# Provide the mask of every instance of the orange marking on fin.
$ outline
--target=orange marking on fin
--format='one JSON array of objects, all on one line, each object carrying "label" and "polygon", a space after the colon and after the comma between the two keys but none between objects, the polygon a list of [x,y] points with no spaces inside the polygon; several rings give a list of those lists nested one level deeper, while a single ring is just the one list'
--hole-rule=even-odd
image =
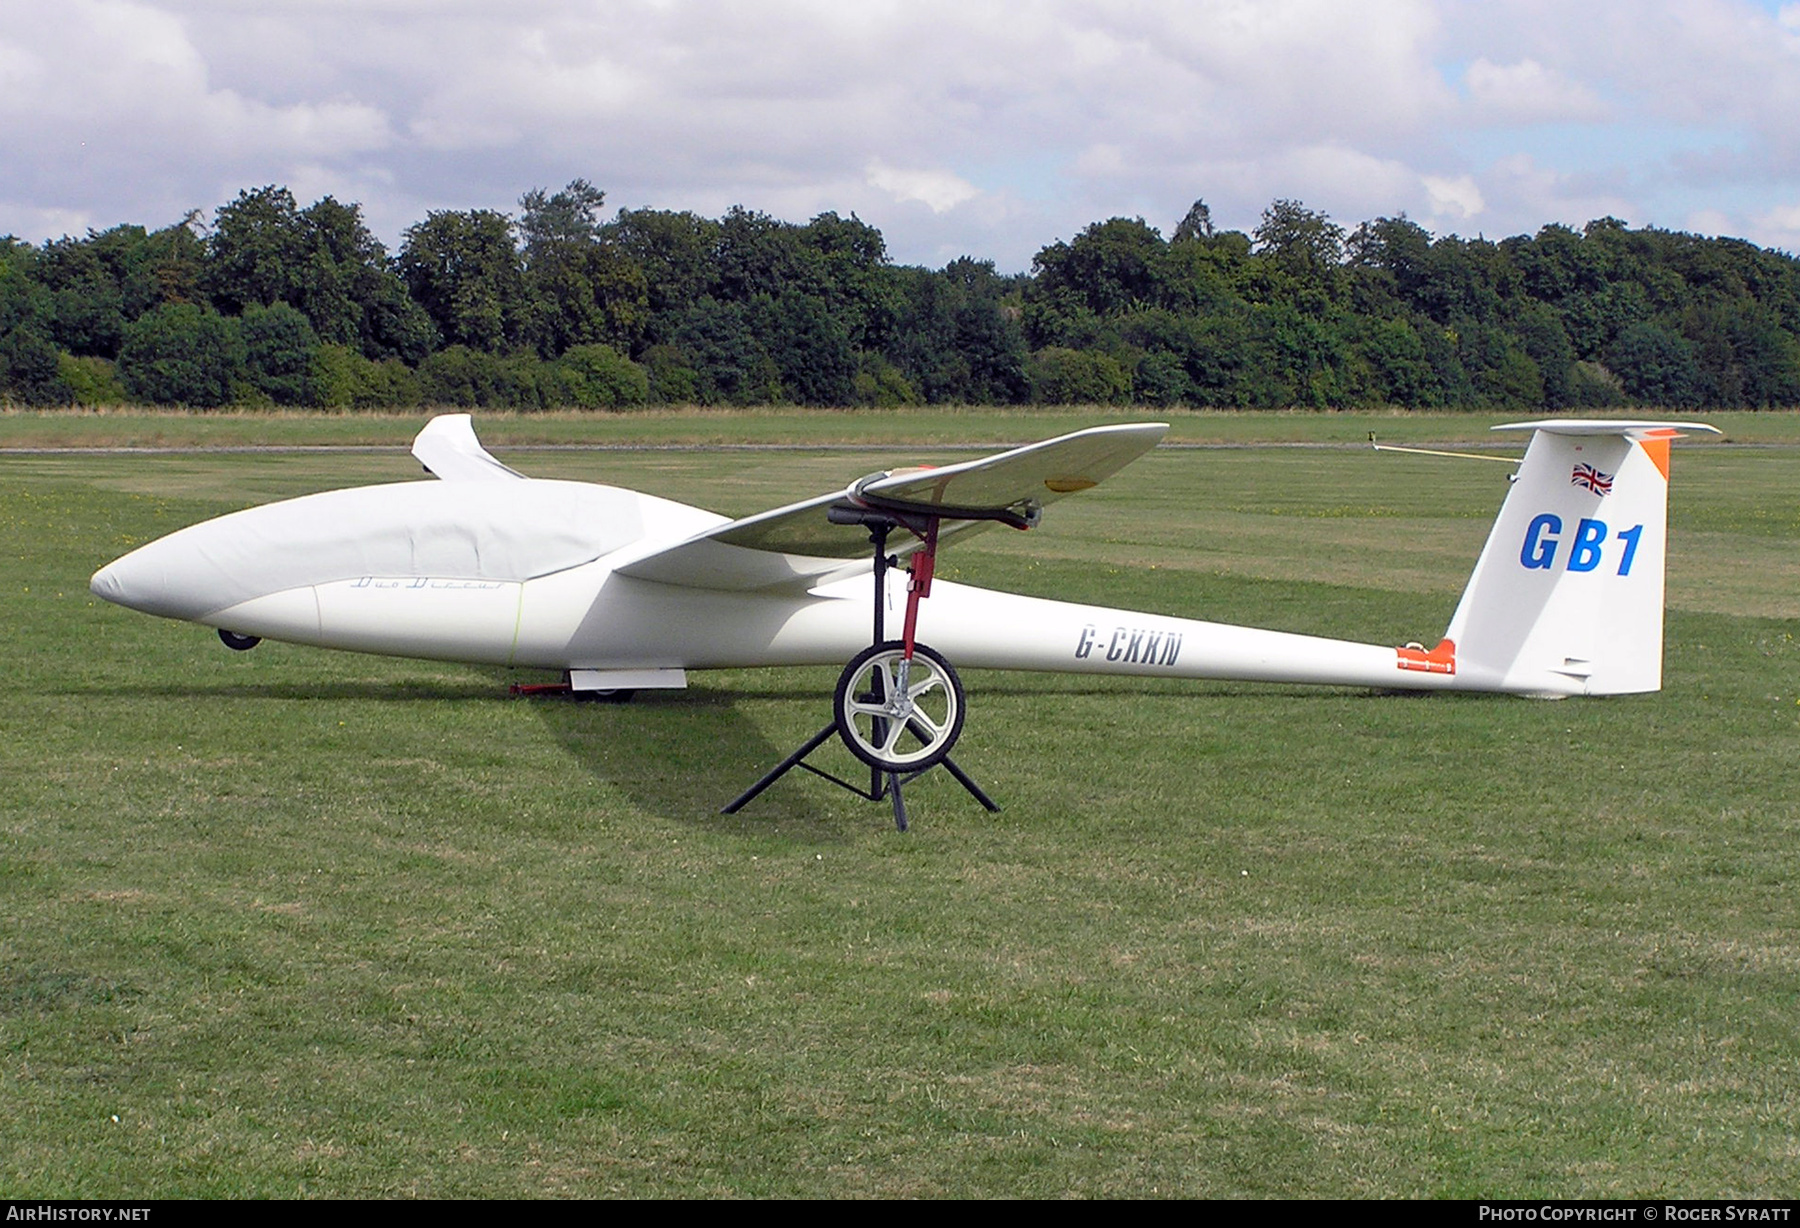
[{"label": "orange marking on fin", "polygon": [[1640,438],[1637,442],[1665,479],[1669,480],[1670,473],[1671,439],[1679,433],[1670,429],[1666,434],[1661,432],[1655,433],[1655,437]]},{"label": "orange marking on fin", "polygon": [[1403,647],[1397,648],[1397,668],[1405,670],[1455,675],[1455,642],[1445,637],[1435,648],[1428,651],[1417,648]]}]

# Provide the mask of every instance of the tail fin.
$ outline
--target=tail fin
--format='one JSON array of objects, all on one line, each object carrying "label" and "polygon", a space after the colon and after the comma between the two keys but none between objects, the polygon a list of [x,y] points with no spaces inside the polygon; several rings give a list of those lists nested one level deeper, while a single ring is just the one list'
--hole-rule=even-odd
[{"label": "tail fin", "polygon": [[1635,693],[1661,689],[1666,513],[1670,444],[1684,429],[1719,433],[1711,426],[1633,421],[1558,420],[1500,425],[1496,430],[1534,430],[1528,449],[1447,632],[1458,689],[1500,690],[1546,696]]}]

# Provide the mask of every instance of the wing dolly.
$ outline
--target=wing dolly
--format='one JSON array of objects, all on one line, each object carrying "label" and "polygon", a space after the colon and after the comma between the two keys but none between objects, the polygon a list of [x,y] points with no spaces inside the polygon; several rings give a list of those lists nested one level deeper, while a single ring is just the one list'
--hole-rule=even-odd
[{"label": "wing dolly", "polygon": [[[891,800],[896,828],[904,832],[908,825],[902,786],[941,765],[991,814],[1001,809],[949,755],[964,727],[967,695],[954,668],[941,654],[916,640],[919,604],[929,596],[941,521],[994,521],[1023,531],[1038,524],[1042,506],[1035,501],[1002,508],[954,508],[880,496],[865,487],[890,475],[882,472],[852,486],[844,499],[825,508],[830,524],[866,527],[873,554],[872,643],[845,666],[833,691],[833,720],[721,811],[733,815],[796,766],[871,801]],[[922,543],[908,558],[909,579],[901,640],[887,640],[885,626],[886,572],[899,561],[888,554],[888,537],[897,527],[910,533]],[[866,790],[806,761],[808,757],[835,735],[871,770]],[[902,745],[908,734],[916,746]]]}]

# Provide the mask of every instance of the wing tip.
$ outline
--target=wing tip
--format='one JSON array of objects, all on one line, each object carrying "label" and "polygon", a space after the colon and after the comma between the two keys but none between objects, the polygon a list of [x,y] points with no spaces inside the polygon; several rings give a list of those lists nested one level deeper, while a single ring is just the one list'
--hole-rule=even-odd
[{"label": "wing tip", "polygon": [[489,454],[476,436],[471,413],[462,412],[436,415],[430,419],[414,438],[410,452],[429,472],[443,480],[463,481],[476,480],[521,480],[526,477]]}]

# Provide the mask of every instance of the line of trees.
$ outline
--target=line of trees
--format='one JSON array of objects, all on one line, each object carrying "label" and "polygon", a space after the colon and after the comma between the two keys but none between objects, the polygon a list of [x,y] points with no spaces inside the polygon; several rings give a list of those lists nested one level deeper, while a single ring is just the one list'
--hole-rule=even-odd
[{"label": "line of trees", "polygon": [[1274,201],[1252,233],[1217,229],[1198,200],[1168,238],[1140,219],[1111,218],[1038,252],[1029,275],[1001,276],[990,262],[963,257],[938,270],[894,265],[874,227],[827,212],[800,226],[736,207],[718,219],[646,208],[603,218],[604,193],[579,179],[559,191],[526,192],[515,215],[488,210],[434,212],[408,228],[395,255],[371,234],[357,206],[326,197],[303,209],[285,187],[249,189],[214,213],[154,231],[133,224],[35,245],[0,239],[0,398],[22,405],[148,403],[180,405],[626,407],[655,403],[837,405],[1123,403],[1244,407],[1387,405],[1479,409],[1800,405],[1800,260],[1741,241],[1627,226],[1613,218],[1501,240],[1437,238],[1402,215],[1346,228],[1295,201]]}]

